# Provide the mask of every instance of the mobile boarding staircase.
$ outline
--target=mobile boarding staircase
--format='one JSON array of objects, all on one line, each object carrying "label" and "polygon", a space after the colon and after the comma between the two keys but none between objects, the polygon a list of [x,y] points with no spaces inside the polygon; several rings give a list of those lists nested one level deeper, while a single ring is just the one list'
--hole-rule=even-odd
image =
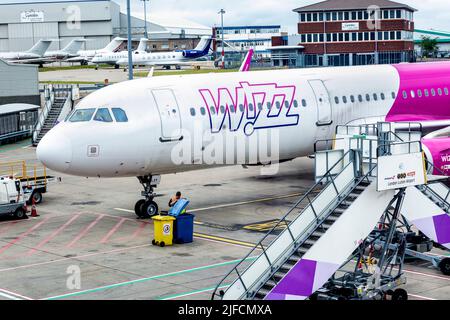
[{"label": "mobile boarding staircase", "polygon": [[[297,300],[306,299],[322,287],[357,250],[362,245],[385,214],[392,206],[396,197],[399,204],[397,215],[402,203],[409,203],[416,195],[412,194],[415,190],[422,195],[421,199],[426,199],[437,206],[429,197],[448,208],[447,200],[450,195],[445,193],[442,187],[408,188],[408,193],[403,186],[397,194],[395,188],[386,188],[379,192],[377,178],[379,156],[388,156],[410,154],[422,154],[420,139],[412,129],[398,134],[393,131],[389,124],[381,123],[373,126],[355,126],[356,132],[349,132],[348,126],[344,128],[347,132],[339,132],[333,142],[334,150],[316,151],[316,184],[302,197],[295,204],[246,256],[228,273],[215,289],[212,298],[228,300]],[[403,209],[402,214],[412,223],[417,223],[413,213],[407,214]],[[432,232],[425,233],[432,239],[442,244],[442,239],[433,236]],[[385,252],[386,256],[393,239],[389,237]],[[416,212],[413,207],[410,212]],[[284,231],[278,231],[284,226]]]},{"label": "mobile boarding staircase", "polygon": [[45,101],[43,109],[40,112],[38,120],[33,130],[32,141],[33,146],[37,146],[46,133],[52,129],[55,125],[64,120],[64,118],[73,110],[72,91],[72,86],[63,85],[57,86],[50,85],[44,88],[44,95]]}]

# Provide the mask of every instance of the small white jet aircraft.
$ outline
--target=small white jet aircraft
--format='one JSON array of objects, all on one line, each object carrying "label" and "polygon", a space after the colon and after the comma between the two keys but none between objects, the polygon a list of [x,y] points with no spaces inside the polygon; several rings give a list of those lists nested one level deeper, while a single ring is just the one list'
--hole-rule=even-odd
[{"label": "small white jet aircraft", "polygon": [[43,56],[53,62],[58,60],[62,60],[78,56],[78,52],[80,51],[82,46],[86,41],[85,39],[73,39],[67,46],[60,50],[54,51],[47,51]]},{"label": "small white jet aircraft", "polygon": [[95,55],[102,53],[106,53],[117,52],[126,40],[127,39],[116,37],[104,48],[103,49],[91,50],[81,50],[77,52],[77,56],[72,58],[67,59],[64,61],[71,62],[78,62],[82,65],[86,65],[93,59]]},{"label": "small white jet aircraft", "polygon": [[44,55],[48,49],[52,42],[52,40],[39,40],[32,48],[27,51],[21,52],[4,52],[0,53],[0,59],[10,62],[17,63],[35,63],[32,61],[44,57]]},{"label": "small white jet aircraft", "polygon": [[[133,56],[133,65],[140,65],[156,67],[159,66],[168,69],[172,66],[176,66],[178,68],[183,65],[190,65],[194,60],[208,55],[211,45],[212,41],[211,37],[206,36],[201,38],[201,40],[195,49],[191,50],[184,50],[168,52],[148,53],[142,54],[138,56]],[[117,61],[117,64],[121,66],[128,66],[128,58],[124,58]]]},{"label": "small white jet aircraft", "polygon": [[[117,70],[121,66],[117,62],[122,59],[128,59],[128,51],[123,51],[119,52],[97,53],[91,61],[91,63],[97,64],[107,64],[114,65]],[[149,40],[145,38],[141,38],[137,50],[133,51],[133,59],[137,59],[138,55],[146,54],[147,44]]]}]

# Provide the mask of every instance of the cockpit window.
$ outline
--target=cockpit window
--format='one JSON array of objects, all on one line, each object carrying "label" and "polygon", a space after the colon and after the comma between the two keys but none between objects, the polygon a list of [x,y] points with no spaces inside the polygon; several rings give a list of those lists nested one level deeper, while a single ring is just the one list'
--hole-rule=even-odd
[{"label": "cockpit window", "polygon": [[120,108],[112,108],[112,111],[117,122],[128,122],[128,119],[126,114],[124,110]]},{"label": "cockpit window", "polygon": [[99,108],[94,118],[95,121],[104,122],[113,122],[113,120],[108,109],[104,108]]},{"label": "cockpit window", "polygon": [[80,109],[76,110],[70,118],[69,122],[86,122],[91,120],[94,113],[96,109],[92,108],[93,109]]}]

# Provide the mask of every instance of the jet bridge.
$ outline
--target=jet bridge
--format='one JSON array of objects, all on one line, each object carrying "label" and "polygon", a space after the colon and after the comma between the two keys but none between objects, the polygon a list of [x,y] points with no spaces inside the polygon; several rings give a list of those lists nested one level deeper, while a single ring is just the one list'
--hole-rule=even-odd
[{"label": "jet bridge", "polygon": [[[428,184],[423,154],[419,135],[412,126],[400,133],[394,131],[390,123],[380,123],[376,125],[338,128],[333,150],[316,152],[316,183],[280,220],[269,233],[265,235],[246,257],[232,269],[218,285],[213,295],[213,299],[236,300],[300,300],[308,298],[325,284],[366,240],[392,206],[393,200],[399,198],[397,211],[401,210],[405,218],[413,223],[432,239],[444,245],[449,245],[450,223],[448,214],[450,191],[445,185],[437,183]],[[414,204],[421,201],[421,208]],[[386,250],[390,248],[391,243],[387,243]],[[403,201],[405,205],[404,211],[402,207]],[[441,179],[434,177],[433,181]]]}]

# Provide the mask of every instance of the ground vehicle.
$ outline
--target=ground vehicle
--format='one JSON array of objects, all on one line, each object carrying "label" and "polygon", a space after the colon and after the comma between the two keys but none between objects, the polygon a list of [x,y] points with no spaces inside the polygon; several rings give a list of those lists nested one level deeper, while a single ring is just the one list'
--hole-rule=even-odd
[{"label": "ground vehicle", "polygon": [[24,161],[16,161],[14,162],[10,162],[0,163],[0,176],[11,177],[17,180],[24,198],[28,205],[32,205],[33,199],[35,204],[40,204],[43,200],[43,194],[47,192],[48,182],[54,180],[54,177],[47,175],[45,167],[36,165],[30,166]]},{"label": "ground vehicle", "polygon": [[26,202],[23,193],[21,189],[21,185],[20,181],[13,178],[5,177],[0,177],[0,216],[7,215],[12,215],[19,219],[26,218]]}]

